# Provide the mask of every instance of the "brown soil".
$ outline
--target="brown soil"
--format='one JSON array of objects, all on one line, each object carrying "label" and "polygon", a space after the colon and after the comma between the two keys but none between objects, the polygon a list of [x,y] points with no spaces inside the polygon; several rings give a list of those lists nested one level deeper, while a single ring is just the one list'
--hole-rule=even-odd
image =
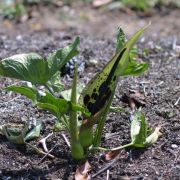
[{"label": "brown soil", "polygon": [[[41,9],[40,11],[44,16],[39,15],[39,17],[31,19],[29,21],[19,24],[12,23],[8,21],[0,21],[0,59],[19,53],[32,52],[37,52],[44,56],[53,50],[63,47],[74,39],[74,36],[79,34],[81,38],[81,53],[82,61],[86,61],[86,69],[80,73],[80,82],[87,83],[104,65],[114,54],[115,39],[112,35],[115,33],[117,24],[122,25],[129,35],[150,20],[153,22],[151,28],[138,43],[140,58],[151,64],[149,71],[144,75],[140,77],[128,77],[120,79],[113,105],[117,106],[121,106],[126,109],[126,113],[110,113],[107,119],[102,142],[102,147],[116,147],[130,142],[130,135],[129,131],[130,127],[129,114],[130,110],[127,104],[122,101],[123,95],[133,90],[140,92],[145,95],[145,107],[143,107],[151,127],[162,126],[162,135],[158,141],[152,146],[146,149],[127,149],[122,151],[120,156],[116,162],[114,162],[110,168],[110,179],[180,179],[180,128],[179,119],[180,119],[178,98],[180,97],[180,67],[179,63],[180,57],[178,47],[180,40],[178,17],[179,10],[169,11],[164,15],[155,12],[151,18],[140,18],[135,13],[129,14],[120,11],[108,12],[86,8],[79,12],[77,7],[68,10],[76,12],[77,16],[73,15],[74,19],[68,19],[62,22],[52,12],[47,12],[50,14],[44,14],[47,10]],[[58,147],[54,149],[52,153],[58,158],[54,160],[47,158],[42,162],[40,162],[42,157],[34,152],[31,148],[21,146],[17,146],[7,141],[4,137],[0,136],[0,179],[73,179],[76,168],[76,164],[71,158],[69,149],[60,134],[67,132],[58,132],[48,139],[47,145],[49,149],[58,144]],[[49,113],[33,107],[31,102],[24,97],[17,94],[4,91],[0,91],[0,124],[11,123],[21,123],[27,121],[41,120],[43,123],[43,128],[40,139],[46,136],[51,132],[56,119]],[[101,159],[98,153],[88,159],[92,166],[92,176],[109,164]],[[0,86],[5,87],[14,83],[18,83],[18,81],[6,78],[0,78]],[[92,179],[106,179],[107,173],[106,170]],[[68,86],[73,80],[67,76],[63,76],[63,80]],[[144,48],[149,48],[149,54],[145,56],[141,55]],[[97,60],[98,65],[93,65],[88,62],[93,59]],[[77,17],[81,17],[83,13],[87,16],[88,21]],[[63,8],[56,11],[65,13]],[[38,140],[30,143],[37,145]],[[175,38],[178,41],[175,48]]]}]

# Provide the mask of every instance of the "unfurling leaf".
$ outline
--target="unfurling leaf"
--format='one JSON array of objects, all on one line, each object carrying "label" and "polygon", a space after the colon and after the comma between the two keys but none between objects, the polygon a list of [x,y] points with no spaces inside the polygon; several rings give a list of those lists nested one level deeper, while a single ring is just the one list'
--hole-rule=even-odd
[{"label": "unfurling leaf", "polygon": [[148,127],[147,121],[146,121],[144,113],[143,114],[140,108],[135,114],[133,121],[132,119],[131,128],[131,142],[132,146],[137,147],[146,147],[151,145],[156,142],[158,138],[161,134],[159,131],[160,129],[160,127],[156,127],[153,133],[151,133],[151,131]]},{"label": "unfurling leaf", "polygon": [[26,141],[28,141],[39,137],[40,135],[41,127],[41,123],[40,123],[31,130],[29,132],[27,125],[23,126],[24,125],[19,125],[7,124],[0,126],[0,133],[5,136],[6,136],[7,139],[11,142],[15,144],[17,144],[22,145],[26,143]]},{"label": "unfurling leaf", "polygon": [[125,34],[122,29],[122,28],[119,27],[118,29],[117,38],[116,48],[116,52],[120,52],[118,51],[122,50],[123,46],[124,46],[125,42],[126,39]]},{"label": "unfurling leaf", "polygon": [[19,125],[14,126],[10,124],[6,124],[2,126],[2,135],[6,136],[7,139],[11,142],[15,144],[17,144],[21,145],[25,144],[24,138],[28,130],[27,126],[22,127],[22,125],[17,126]]},{"label": "unfurling leaf", "polygon": [[138,147],[142,147],[145,145],[143,145],[146,139],[147,133],[147,121],[146,121],[144,113],[142,113],[140,109],[136,113],[133,120],[131,124],[131,140],[134,145],[134,146]]},{"label": "unfurling leaf", "polygon": [[156,127],[153,133],[146,138],[146,140],[144,144],[146,145],[144,146],[149,146],[155,143],[161,134],[159,130],[160,130],[160,127]]}]

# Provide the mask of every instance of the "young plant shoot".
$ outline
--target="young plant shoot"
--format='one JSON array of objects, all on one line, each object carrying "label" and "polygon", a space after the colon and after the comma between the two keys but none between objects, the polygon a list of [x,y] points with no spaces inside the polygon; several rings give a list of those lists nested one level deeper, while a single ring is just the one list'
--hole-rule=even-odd
[{"label": "young plant shoot", "polygon": [[[142,34],[148,27],[145,27],[136,32],[132,38],[126,42],[124,32],[120,29],[117,37],[116,54],[107,64],[86,86],[82,91],[80,95],[79,101],[77,101],[77,65],[75,68],[74,77],[71,91],[67,91],[72,95],[68,99],[55,97],[55,93],[62,93],[62,86],[57,79],[59,76],[59,70],[71,59],[78,54],[79,37],[68,47],[59,50],[50,55],[46,62],[42,57],[35,53],[17,55],[4,59],[0,63],[0,75],[2,76],[14,78],[28,82],[26,85],[20,86],[12,86],[5,88],[8,90],[20,93],[33,101],[34,105],[51,112],[57,119],[58,123],[62,123],[65,128],[67,129],[70,134],[71,150],[72,157],[77,160],[84,160],[88,155],[88,150],[91,148],[98,148],[100,144],[103,130],[107,114],[111,111],[110,107],[112,103],[119,77],[122,76],[132,75],[133,76],[140,75],[148,69],[149,65],[146,63],[138,63],[135,58],[131,58],[132,50],[133,46]],[[132,144],[137,147],[141,146],[144,147],[151,144],[156,141],[158,132],[147,136],[147,128],[145,119],[143,114],[137,114],[138,123],[141,122],[140,130],[136,132],[137,128],[134,128],[137,124],[135,120],[132,124],[131,131]],[[38,85],[43,85],[45,89],[44,91],[38,89]],[[82,114],[82,121],[78,121],[78,115]]]},{"label": "young plant shoot", "polygon": [[[125,36],[121,28],[119,31],[116,49],[116,54],[108,64],[104,67],[102,71],[95,76],[88,84],[84,89],[80,97],[80,103],[91,113],[91,117],[87,118],[85,116],[80,129],[80,140],[85,149],[86,149],[92,145],[97,148],[100,144],[102,133],[107,115],[110,109],[111,104],[113,99],[116,87],[118,82],[119,76],[128,75],[139,75],[143,73],[148,68],[148,64],[140,64],[133,60],[133,63],[129,57],[132,48],[141,35],[146,29],[146,27],[138,31],[130,40],[125,43]],[[94,135],[93,130],[93,126],[97,123],[97,127]],[[132,68],[137,66],[141,68]],[[88,137],[88,141],[86,141],[86,137]]]}]

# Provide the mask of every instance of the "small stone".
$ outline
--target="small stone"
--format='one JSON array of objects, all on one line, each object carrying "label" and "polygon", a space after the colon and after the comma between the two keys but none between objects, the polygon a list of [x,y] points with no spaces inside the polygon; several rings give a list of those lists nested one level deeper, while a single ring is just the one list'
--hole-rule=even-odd
[{"label": "small stone", "polygon": [[99,62],[95,59],[90,59],[89,62],[90,65],[97,65],[98,63]]},{"label": "small stone", "polygon": [[16,40],[18,41],[22,41],[23,39],[21,35],[17,35],[19,36],[16,36]]},{"label": "small stone", "polygon": [[174,149],[178,147],[178,145],[174,144],[173,144],[170,146]]}]

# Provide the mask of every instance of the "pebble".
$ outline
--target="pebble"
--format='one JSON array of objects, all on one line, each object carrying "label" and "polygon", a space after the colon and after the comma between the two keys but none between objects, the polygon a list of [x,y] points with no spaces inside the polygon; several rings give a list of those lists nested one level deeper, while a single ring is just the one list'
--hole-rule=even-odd
[{"label": "pebble", "polygon": [[90,65],[97,65],[98,63],[99,62],[95,59],[90,59],[89,62]]},{"label": "pebble", "polygon": [[178,145],[174,144],[173,144],[170,146],[174,149],[178,147]]}]

